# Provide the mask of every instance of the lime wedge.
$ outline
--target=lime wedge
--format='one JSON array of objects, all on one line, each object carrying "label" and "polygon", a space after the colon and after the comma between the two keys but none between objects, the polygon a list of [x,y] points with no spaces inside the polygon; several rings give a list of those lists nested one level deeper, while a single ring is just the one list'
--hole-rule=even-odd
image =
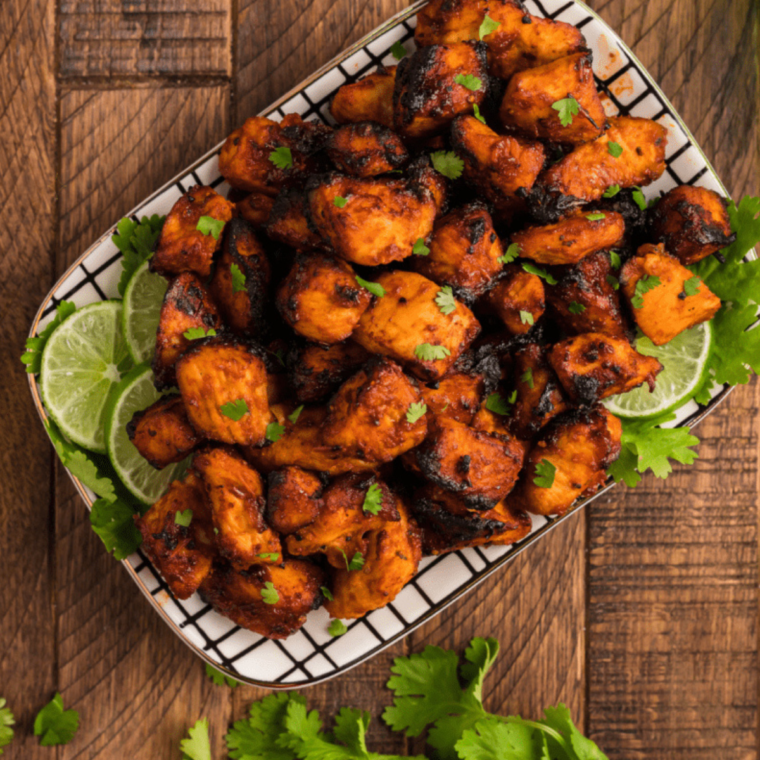
[{"label": "lime wedge", "polygon": [[111,388],[119,382],[121,374],[132,367],[132,361],[121,333],[120,322],[122,306],[119,301],[105,301],[86,306],[78,310],[58,326],[47,341],[41,358],[40,383],[43,399],[48,412],[62,432],[74,442],[92,452],[106,453],[104,429],[106,404]]},{"label": "lime wedge", "polygon": [[141,365],[132,370],[114,389],[110,397],[106,412],[105,435],[108,454],[112,464],[124,485],[137,499],[146,504],[152,504],[163,494],[170,482],[182,476],[188,466],[190,458],[158,471],[144,459],[130,441],[125,428],[135,412],[143,410],[159,399],[161,394],[157,392],[153,384],[153,373],[149,366]]},{"label": "lime wedge", "polygon": [[129,280],[124,293],[122,319],[122,328],[129,352],[135,364],[151,360],[154,354],[157,331],[162,303],[168,285],[166,279],[149,271],[149,261],[145,261],[133,274]]},{"label": "lime wedge", "polygon": [[641,386],[626,393],[613,396],[603,402],[611,412],[617,416],[627,418],[644,418],[656,416],[678,408],[689,400],[701,384],[710,352],[712,332],[709,323],[702,323],[681,333],[664,346],[656,346],[648,338],[641,336],[636,339],[635,347],[640,353],[657,358],[663,364],[663,371],[657,376],[655,390],[650,393],[647,385]]}]

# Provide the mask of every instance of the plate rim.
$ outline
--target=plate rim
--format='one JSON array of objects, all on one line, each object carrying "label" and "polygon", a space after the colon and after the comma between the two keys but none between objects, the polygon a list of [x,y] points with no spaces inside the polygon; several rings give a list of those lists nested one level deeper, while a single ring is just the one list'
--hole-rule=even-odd
[{"label": "plate rim", "polygon": [[[193,643],[152,594],[127,559],[119,561],[143,594],[170,629],[193,653],[215,669],[239,682],[276,691],[285,691],[317,685],[342,675],[370,659],[412,633],[426,622],[436,616],[514,559],[535,542],[596,499],[609,492],[617,483],[608,481],[597,493],[576,503],[562,515],[552,519],[516,544],[512,550],[456,590],[450,598],[431,607],[415,621],[359,657],[323,675],[286,683],[256,680],[227,669],[208,655],[201,646]],[[256,115],[267,116],[300,92],[373,41],[416,14],[429,0],[417,0],[411,5],[395,14],[328,61]],[[709,159],[679,113],[643,64],[617,32],[596,12],[581,0],[570,1],[601,23],[634,64],[638,72],[655,91],[701,157],[707,169],[727,197],[731,197]],[[89,246],[59,277],[43,299],[32,321],[28,337],[35,337],[40,322],[56,292],[67,278],[103,243],[113,235],[115,227],[111,226]],[[226,140],[222,140],[141,201],[123,216],[131,217],[181,179],[218,153]],[[736,387],[726,387],[712,399],[708,405],[691,419],[690,428],[696,427],[721,404]],[[48,419],[35,375],[27,374],[27,380],[36,410],[43,426]],[[80,480],[60,462],[90,512],[93,503]],[[753,249],[747,255],[756,259]]]}]

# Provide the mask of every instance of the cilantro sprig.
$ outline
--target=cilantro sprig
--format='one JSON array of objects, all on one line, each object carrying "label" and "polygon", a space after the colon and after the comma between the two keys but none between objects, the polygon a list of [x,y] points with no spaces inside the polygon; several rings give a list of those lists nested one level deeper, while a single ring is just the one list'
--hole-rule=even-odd
[{"label": "cilantro sprig", "polygon": [[559,119],[562,126],[568,126],[572,124],[574,116],[580,113],[580,107],[578,102],[572,95],[553,103],[551,107],[558,112]]},{"label": "cilantro sprig", "polygon": [[6,706],[6,702],[5,698],[0,698],[0,755],[3,755],[2,748],[10,744],[14,736],[14,732],[11,726],[15,724],[15,719],[13,714],[10,709]]},{"label": "cilantro sprig", "polygon": [[371,514],[377,515],[382,507],[382,491],[378,483],[372,483],[367,490],[362,505],[362,510]]},{"label": "cilantro sprig", "polygon": [[56,328],[77,310],[74,302],[63,301],[56,305],[56,315],[48,324],[37,336],[26,339],[25,344],[26,351],[21,355],[21,362],[26,365],[26,372],[30,374],[38,374],[41,369],[41,362],[42,352],[48,340]]},{"label": "cilantro sprig", "polygon": [[116,232],[111,238],[116,247],[123,253],[122,266],[123,270],[117,287],[119,295],[123,297],[129,280],[142,263],[151,257],[165,220],[165,216],[154,215],[150,217],[144,216],[137,222],[127,217],[123,218],[117,223]]},{"label": "cilantro sprig", "polygon": [[447,178],[454,180],[460,177],[464,169],[464,162],[454,151],[437,151],[430,154],[430,156],[434,169]]},{"label": "cilantro sprig", "polygon": [[35,736],[39,736],[41,746],[52,746],[70,743],[79,728],[79,713],[74,710],[64,710],[63,700],[60,693],[56,693],[52,700],[40,710],[35,719],[33,728]]}]

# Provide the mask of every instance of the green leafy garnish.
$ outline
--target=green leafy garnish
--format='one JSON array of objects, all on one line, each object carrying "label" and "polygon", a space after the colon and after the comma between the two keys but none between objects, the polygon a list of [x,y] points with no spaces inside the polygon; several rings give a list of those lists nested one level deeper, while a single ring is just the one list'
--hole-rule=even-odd
[{"label": "green leafy garnish", "polygon": [[647,293],[661,285],[661,279],[655,276],[643,275],[636,283],[634,295],[631,299],[631,304],[634,308],[638,309],[642,308],[644,304],[644,300],[643,296]]},{"label": "green leafy garnish", "polygon": [[40,710],[35,719],[33,728],[35,736],[40,736],[40,744],[44,746],[50,746],[66,744],[72,740],[79,727],[79,713],[74,710],[64,710],[62,698],[60,693],[56,693],[52,700]]},{"label": "green leafy garnish", "polygon": [[632,198],[637,205],[638,205],[639,209],[643,211],[647,210],[648,206],[646,199],[642,190],[640,187],[635,187],[632,193]]},{"label": "green leafy garnish", "polygon": [[304,408],[304,405],[299,405],[287,418],[292,424],[296,424],[300,416],[300,415]]},{"label": "green leafy garnish", "polygon": [[246,277],[241,270],[238,265],[233,263],[230,268],[233,293],[241,292],[246,290]]},{"label": "green leafy garnish", "polygon": [[278,603],[280,598],[279,594],[271,581],[267,581],[264,585],[264,587],[261,591],[261,595],[262,599],[266,604],[273,605]]},{"label": "green leafy garnish", "polygon": [[323,585],[320,589],[322,594],[327,601],[331,601],[335,598],[330,590],[330,589]]},{"label": "green leafy garnish", "polygon": [[135,512],[129,505],[118,499],[111,501],[100,498],[93,503],[89,518],[92,529],[100,537],[108,552],[113,554],[115,560],[123,560],[135,552],[142,542],[142,534],[135,524],[133,518]]},{"label": "green leafy garnish", "polygon": [[272,552],[270,553],[259,553],[257,556],[262,559],[273,562],[278,562],[280,558],[280,554],[276,552]]},{"label": "green leafy garnish", "polygon": [[236,688],[239,684],[239,682],[233,678],[223,673],[206,662],[205,667],[206,675],[212,680],[215,685],[222,686],[226,685],[231,688]]},{"label": "green leafy garnish", "polygon": [[502,256],[498,258],[498,261],[503,264],[508,264],[513,262],[519,257],[520,251],[520,246],[516,243],[511,243],[508,247],[506,251]]},{"label": "green leafy garnish", "polygon": [[612,157],[617,158],[621,156],[623,152],[623,147],[618,143],[613,141],[609,141],[607,145],[608,152]]},{"label": "green leafy garnish", "polygon": [[478,77],[471,74],[457,74],[454,79],[455,83],[460,85],[471,91],[479,91],[482,86],[482,80]]},{"label": "green leafy garnish", "polygon": [[226,223],[224,220],[219,220],[209,216],[201,216],[198,221],[196,229],[204,235],[211,235],[214,239],[218,241],[221,235],[223,229]]},{"label": "green leafy garnish", "polygon": [[25,344],[26,351],[21,356],[21,362],[26,365],[26,372],[30,374],[38,374],[41,369],[41,359],[43,350],[48,340],[56,328],[77,310],[74,302],[63,301],[56,305],[56,315],[37,336],[26,339]]},{"label": "green leafy garnish", "polygon": [[357,275],[355,278],[357,282],[360,286],[364,288],[374,295],[381,298],[385,295],[386,291],[380,284],[372,282],[365,280]]},{"label": "green leafy garnish", "polygon": [[425,242],[423,238],[418,238],[413,245],[412,254],[426,256],[430,253],[430,248],[426,246]]},{"label": "green leafy garnish", "polygon": [[178,509],[175,513],[174,522],[178,525],[184,527],[189,527],[192,521],[194,513],[192,509],[189,508],[183,511]]},{"label": "green leafy garnish", "polygon": [[433,345],[429,343],[424,343],[416,346],[414,353],[417,358],[424,361],[433,361],[443,359],[451,355],[450,350],[444,346],[437,345]]},{"label": "green leafy garnish", "polygon": [[546,459],[542,459],[535,467],[535,477],[532,479],[535,485],[542,488],[550,488],[553,486],[556,472],[556,466]]},{"label": "green leafy garnish", "polygon": [[279,440],[285,431],[285,427],[277,422],[273,422],[268,424],[265,432],[265,436],[267,440],[273,443]]},{"label": "green leafy garnish", "polygon": [[527,324],[532,326],[534,323],[534,317],[532,313],[524,310],[519,310],[519,316],[522,324]]},{"label": "green leafy garnish", "polygon": [[545,270],[538,267],[534,264],[529,262],[523,262],[522,266],[524,271],[538,276],[546,281],[550,285],[556,285],[558,280]]},{"label": "green leafy garnish", "polygon": [[486,120],[482,115],[478,104],[476,102],[473,106],[473,113],[474,117],[482,123],[486,125]]},{"label": "green leafy garnish", "polygon": [[275,167],[285,170],[291,168],[293,165],[293,159],[291,150],[289,147],[281,146],[272,151],[269,156],[269,161],[274,164]]},{"label": "green leafy garnish", "polygon": [[568,311],[573,314],[579,315],[585,312],[586,306],[576,301],[572,301],[568,307]]},{"label": "green leafy garnish", "polygon": [[246,400],[242,398],[223,404],[220,408],[220,413],[234,421],[239,421],[245,414],[249,413],[249,409]]},{"label": "green leafy garnish", "polygon": [[552,104],[552,108],[558,112],[560,122],[562,126],[568,126],[572,124],[574,115],[577,115],[580,111],[580,107],[578,101],[573,97],[569,96],[557,101]]},{"label": "green leafy garnish", "polygon": [[435,301],[441,312],[445,315],[449,315],[455,311],[456,311],[456,301],[453,294],[452,288],[449,286],[443,286],[438,292]]},{"label": "green leafy garnish", "polygon": [[427,405],[423,402],[412,402],[409,407],[406,413],[406,420],[411,424],[416,422],[425,415],[427,411]]},{"label": "green leafy garnish", "polygon": [[350,560],[348,558],[344,551],[342,552],[346,565],[347,571],[356,571],[361,569],[364,565],[365,561],[364,557],[361,553],[357,551]]},{"label": "green leafy garnish", "polygon": [[613,269],[620,269],[622,262],[620,256],[616,251],[612,250],[608,253],[610,253],[610,258]]},{"label": "green leafy garnish", "polygon": [[151,257],[165,220],[165,216],[152,215],[151,217],[143,216],[138,223],[126,217],[117,222],[116,233],[111,237],[112,241],[123,254],[122,265],[123,270],[117,287],[119,295],[123,297],[129,280],[142,263]]},{"label": "green leafy garnish", "polygon": [[188,340],[193,340],[202,339],[208,337],[216,336],[216,332],[215,329],[211,328],[207,331],[200,327],[191,327],[182,334]]},{"label": "green leafy garnish", "polygon": [[497,29],[501,26],[501,23],[496,21],[491,18],[486,14],[479,28],[479,39],[483,41],[483,38]]},{"label": "green leafy garnish", "polygon": [[702,283],[701,279],[695,275],[690,278],[684,282],[683,288],[683,292],[687,298],[698,294]]},{"label": "green leafy garnish", "polygon": [[4,754],[2,748],[10,744],[14,736],[14,732],[11,726],[15,724],[15,719],[13,714],[10,709],[6,707],[6,702],[5,698],[0,698],[0,755]]},{"label": "green leafy garnish", "polygon": [[236,721],[225,737],[230,758],[234,760],[294,760],[293,752],[280,746],[277,741],[287,732],[284,723],[288,706],[295,702],[305,705],[305,698],[295,692],[280,692],[268,696],[252,704],[249,709],[250,718]]},{"label": "green leafy garnish", "polygon": [[430,155],[433,166],[439,173],[448,178],[454,180],[460,177],[464,168],[464,162],[454,151],[436,151]]},{"label": "green leafy garnish", "polygon": [[614,290],[618,290],[620,286],[619,281],[617,278],[610,274],[608,274],[605,278],[608,284],[612,286]]},{"label": "green leafy garnish", "polygon": [[590,221],[596,221],[601,220],[606,218],[606,214],[602,212],[597,212],[586,215],[586,218]]},{"label": "green leafy garnish", "polygon": [[367,490],[362,505],[362,510],[371,514],[376,515],[378,514],[382,506],[382,491],[378,483],[372,483]]},{"label": "green leafy garnish", "polygon": [[531,369],[528,369],[521,375],[520,380],[529,385],[530,389],[534,389],[534,383],[533,374]]},{"label": "green leafy garnish", "polygon": [[333,637],[337,637],[343,635],[348,631],[347,627],[343,621],[339,619],[333,619],[330,624],[328,628],[328,633]]},{"label": "green leafy garnish", "polygon": [[401,60],[406,56],[407,52],[405,48],[401,42],[398,40],[394,42],[390,49],[391,53],[396,60]]},{"label": "green leafy garnish", "polygon": [[211,753],[210,742],[208,732],[208,719],[199,719],[188,731],[188,738],[183,739],[180,743],[180,748],[182,752],[182,760],[212,760]]},{"label": "green leafy garnish", "polygon": [[603,198],[607,198],[608,199],[616,196],[620,191],[621,187],[618,183],[607,188],[603,194]]},{"label": "green leafy garnish", "polygon": [[510,404],[497,392],[493,392],[487,398],[485,404],[486,409],[498,415],[505,416],[510,414]]},{"label": "green leafy garnish", "polygon": [[333,201],[334,205],[339,208],[344,208],[348,202],[346,198],[342,196],[336,196]]}]

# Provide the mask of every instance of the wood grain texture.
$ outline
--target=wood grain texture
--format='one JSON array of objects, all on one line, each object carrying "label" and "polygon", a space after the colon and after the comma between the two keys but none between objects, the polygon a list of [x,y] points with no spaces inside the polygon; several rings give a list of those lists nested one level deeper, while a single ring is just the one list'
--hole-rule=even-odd
[{"label": "wood grain texture", "polygon": [[158,75],[228,75],[231,67],[231,25],[231,0],[161,0],[157,2],[141,0],[60,0],[59,31],[61,43],[60,75],[64,77],[118,76],[139,77]]},{"label": "wood grain texture", "polygon": [[55,578],[48,556],[51,525],[51,460],[48,442],[29,395],[26,374],[18,359],[36,309],[53,281],[52,250],[55,238],[55,139],[54,2],[50,0],[7,0],[0,14],[0,176],[0,224],[6,232],[0,256],[0,365],[3,379],[0,389],[0,414],[3,442],[0,451],[0,567],[0,691],[18,720],[14,749],[15,757],[31,760],[50,756],[30,734],[36,710],[52,697],[55,687],[55,627],[52,600]]}]

